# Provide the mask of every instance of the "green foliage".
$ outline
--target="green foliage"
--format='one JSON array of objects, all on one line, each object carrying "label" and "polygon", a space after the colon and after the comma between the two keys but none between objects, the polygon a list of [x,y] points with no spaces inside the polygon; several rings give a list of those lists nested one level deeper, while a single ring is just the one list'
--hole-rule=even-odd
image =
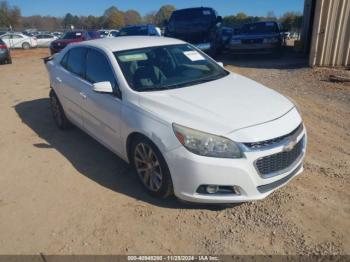
[{"label": "green foliage", "polygon": [[242,12],[240,12],[235,15],[229,16],[224,17],[223,22],[225,26],[235,27],[239,26],[243,24],[254,22],[262,21],[263,19],[263,17],[257,17],[249,16]]},{"label": "green foliage", "polygon": [[164,24],[164,22],[168,20],[169,20],[170,16],[171,16],[172,12],[176,10],[175,6],[171,5],[163,5],[156,14],[155,17],[155,24],[159,26],[165,25]]},{"label": "green foliage", "polygon": [[7,2],[8,1],[1,1],[0,4],[0,27],[13,28],[17,27],[20,24],[21,20],[21,13],[20,9],[16,6],[9,6]]},{"label": "green foliage", "polygon": [[290,31],[294,31],[299,32],[301,27],[302,27],[302,14],[294,12],[286,12],[280,19],[280,21],[285,29],[289,30]]},{"label": "green foliage", "polygon": [[142,20],[141,15],[135,10],[127,10],[124,15],[125,20],[125,24],[127,25],[140,24]]}]

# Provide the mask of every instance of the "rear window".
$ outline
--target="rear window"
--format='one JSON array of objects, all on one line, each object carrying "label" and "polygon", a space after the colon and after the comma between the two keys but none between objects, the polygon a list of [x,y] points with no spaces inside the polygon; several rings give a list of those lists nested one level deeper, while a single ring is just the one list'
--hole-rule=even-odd
[{"label": "rear window", "polygon": [[175,21],[188,21],[201,19],[208,20],[214,20],[215,18],[215,14],[213,10],[212,9],[200,8],[197,9],[191,9],[181,10],[175,11],[173,12],[170,20]]},{"label": "rear window", "polygon": [[88,31],[87,33],[89,37],[93,39],[97,39],[101,37],[101,36],[100,32],[94,31]]},{"label": "rear window", "polygon": [[279,31],[279,29],[277,23],[273,22],[258,22],[260,23],[255,23],[243,25],[243,26],[240,31],[241,34],[261,34],[278,33]]},{"label": "rear window", "polygon": [[129,27],[121,29],[119,35],[122,36],[131,36],[144,35],[148,35],[148,27],[146,26],[140,26],[136,27]]},{"label": "rear window", "polygon": [[67,32],[67,34],[66,32],[62,38],[63,39],[78,39],[83,37],[83,33],[81,32]]}]

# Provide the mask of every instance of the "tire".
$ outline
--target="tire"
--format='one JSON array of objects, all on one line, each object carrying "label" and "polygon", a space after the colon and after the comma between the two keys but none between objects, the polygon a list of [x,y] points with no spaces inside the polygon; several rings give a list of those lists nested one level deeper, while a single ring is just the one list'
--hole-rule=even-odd
[{"label": "tire", "polygon": [[29,43],[26,42],[22,44],[22,48],[26,50],[30,49],[30,47],[31,47]]},{"label": "tire", "polygon": [[51,109],[53,116],[53,117],[58,128],[62,130],[65,130],[71,127],[71,123],[70,122],[67,118],[65,114],[62,106],[57,96],[53,90],[51,88],[50,95],[50,99]]},{"label": "tire", "polygon": [[12,64],[12,58],[10,56],[7,60],[7,64]]},{"label": "tire", "polygon": [[145,137],[138,136],[134,139],[131,144],[130,157],[130,161],[133,168],[135,172],[140,179],[140,181],[149,194],[155,197],[164,199],[169,197],[173,195],[173,186],[171,177],[169,169],[164,158],[158,148],[150,140]]}]

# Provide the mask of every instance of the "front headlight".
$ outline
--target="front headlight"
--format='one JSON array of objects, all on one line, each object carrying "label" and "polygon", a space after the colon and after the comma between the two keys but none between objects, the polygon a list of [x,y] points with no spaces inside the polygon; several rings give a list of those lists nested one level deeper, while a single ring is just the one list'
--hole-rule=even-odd
[{"label": "front headlight", "polygon": [[223,158],[242,158],[243,155],[240,149],[236,143],[226,138],[195,130],[190,128],[184,127],[174,123],[173,126],[173,130],[180,143],[188,150],[193,153],[198,155],[210,157]]}]

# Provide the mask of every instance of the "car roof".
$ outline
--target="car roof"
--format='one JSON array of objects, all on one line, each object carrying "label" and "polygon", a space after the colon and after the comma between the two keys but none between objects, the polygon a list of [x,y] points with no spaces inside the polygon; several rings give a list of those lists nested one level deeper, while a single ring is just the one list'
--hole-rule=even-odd
[{"label": "car roof", "polygon": [[122,37],[97,39],[83,42],[76,44],[79,45],[86,45],[99,48],[103,47],[113,52],[127,50],[142,48],[157,46],[181,44],[186,43],[182,41],[177,39],[164,37],[144,36],[120,36]]},{"label": "car roof", "polygon": [[173,12],[186,12],[196,10],[214,10],[213,8],[209,7],[191,7],[189,8],[185,8],[176,10]]}]

